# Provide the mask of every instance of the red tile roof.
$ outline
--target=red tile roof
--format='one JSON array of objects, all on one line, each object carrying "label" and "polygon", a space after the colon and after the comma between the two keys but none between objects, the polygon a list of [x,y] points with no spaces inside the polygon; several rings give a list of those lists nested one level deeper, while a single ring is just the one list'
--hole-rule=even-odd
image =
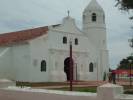
[{"label": "red tile roof", "polygon": [[9,45],[17,43],[23,42],[27,40],[30,40],[43,35],[46,34],[47,34],[48,29],[47,25],[46,27],[42,27],[31,29],[24,30],[20,31],[7,33],[1,34],[0,35],[0,46]]}]

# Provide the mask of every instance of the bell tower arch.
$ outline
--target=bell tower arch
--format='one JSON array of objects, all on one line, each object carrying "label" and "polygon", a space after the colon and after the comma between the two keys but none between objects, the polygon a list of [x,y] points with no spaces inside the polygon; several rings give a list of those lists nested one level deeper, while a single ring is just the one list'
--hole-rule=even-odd
[{"label": "bell tower arch", "polygon": [[82,28],[84,33],[86,34],[91,41],[93,41],[94,44],[98,47],[104,49],[102,48],[106,48],[106,31],[105,18],[105,14],[103,9],[96,0],[92,0],[89,4],[84,10],[83,15],[83,28]]}]

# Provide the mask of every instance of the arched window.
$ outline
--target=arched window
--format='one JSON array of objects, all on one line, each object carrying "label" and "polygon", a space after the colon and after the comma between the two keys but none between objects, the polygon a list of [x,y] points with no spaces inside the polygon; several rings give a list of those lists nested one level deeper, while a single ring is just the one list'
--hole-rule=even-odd
[{"label": "arched window", "polygon": [[43,60],[41,62],[41,72],[45,72],[44,71],[46,72],[46,62],[47,61]]},{"label": "arched window", "polygon": [[63,37],[63,44],[66,44],[67,42],[67,37]]},{"label": "arched window", "polygon": [[78,40],[79,39],[75,38],[75,45],[78,45]]},{"label": "arched window", "polygon": [[97,18],[96,13],[92,13],[92,22],[96,22]]},{"label": "arched window", "polygon": [[94,68],[92,61],[89,65],[89,72],[93,72],[93,66]]}]

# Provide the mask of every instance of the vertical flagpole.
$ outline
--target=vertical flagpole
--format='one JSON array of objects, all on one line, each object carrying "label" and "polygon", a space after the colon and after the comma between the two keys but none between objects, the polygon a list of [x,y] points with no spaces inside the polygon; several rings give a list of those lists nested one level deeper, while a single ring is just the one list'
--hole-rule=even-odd
[{"label": "vertical flagpole", "polygon": [[130,88],[132,85],[132,71],[131,73],[132,69],[131,66],[132,68],[132,60],[129,60],[130,73]]},{"label": "vertical flagpole", "polygon": [[[130,88],[132,85],[132,67],[131,69],[133,61],[131,59],[129,60],[130,72]],[[129,40],[130,43],[130,47],[133,48],[133,37]],[[131,55],[132,57],[132,54]]]},{"label": "vertical flagpole", "polygon": [[73,89],[73,82],[72,84],[73,78],[73,66],[72,62],[73,64],[72,55],[72,41],[70,41],[70,91],[74,90]]}]

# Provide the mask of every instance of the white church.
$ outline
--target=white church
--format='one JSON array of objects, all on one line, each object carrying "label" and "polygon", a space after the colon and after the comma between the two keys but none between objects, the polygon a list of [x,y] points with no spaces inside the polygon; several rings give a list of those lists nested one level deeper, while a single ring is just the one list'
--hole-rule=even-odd
[{"label": "white church", "polygon": [[62,23],[55,25],[48,26],[13,32],[0,34],[0,78],[5,78],[16,81],[23,82],[62,82],[69,81],[70,77],[69,73],[70,69],[70,50],[69,46],[71,41],[72,45],[72,49],[73,69],[73,80],[82,81],[99,80],[103,80],[104,74],[108,73],[109,67],[108,57],[107,42],[106,32],[105,15],[103,10],[96,0],[92,0],[87,7],[83,10],[83,19],[82,29],[80,29],[76,26],[74,18],[72,18],[68,15],[67,17],[63,18]]}]

